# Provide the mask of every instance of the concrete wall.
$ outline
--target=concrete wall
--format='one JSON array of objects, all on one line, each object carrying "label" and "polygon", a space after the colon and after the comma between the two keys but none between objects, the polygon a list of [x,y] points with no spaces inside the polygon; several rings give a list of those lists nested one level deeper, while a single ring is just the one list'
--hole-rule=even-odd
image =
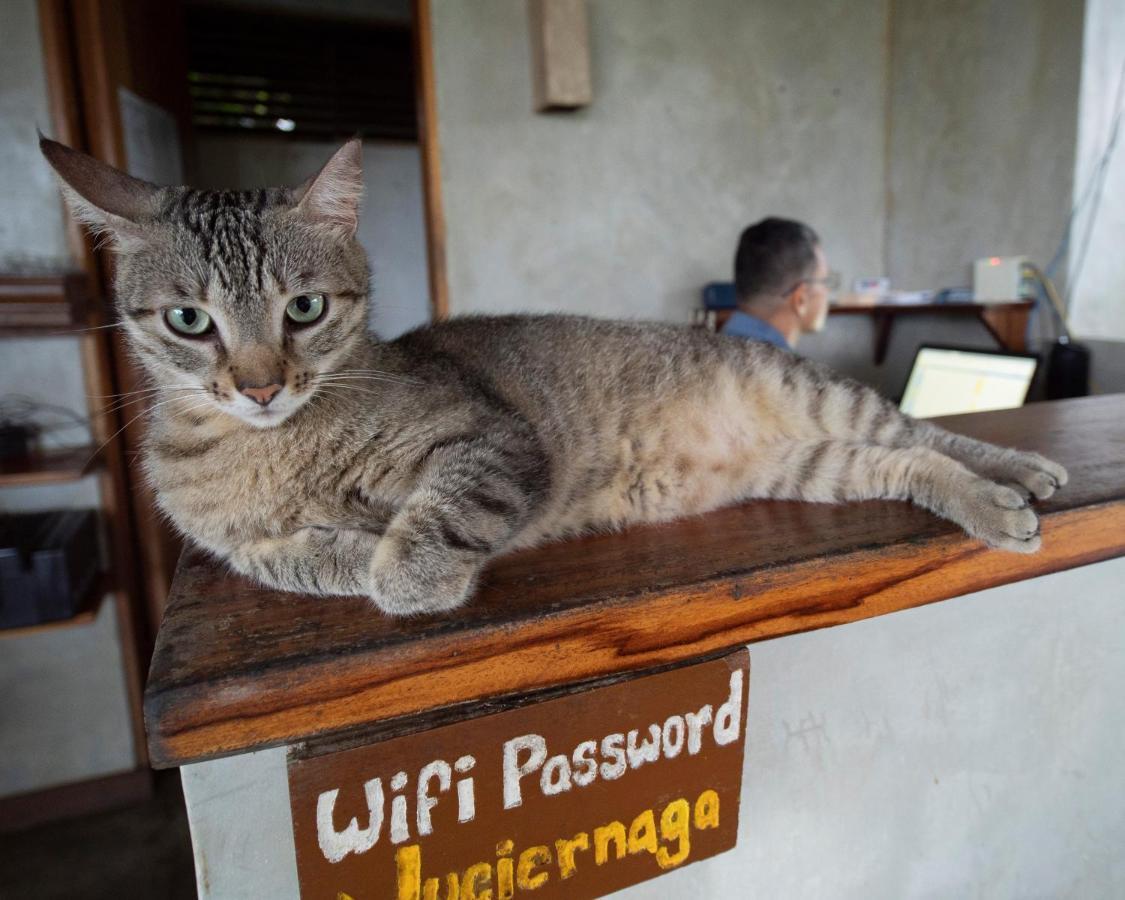
[{"label": "concrete wall", "polygon": [[[364,143],[364,170],[365,196],[360,219],[359,239],[366,250],[373,269],[373,301],[372,328],[388,339],[430,320],[430,313],[419,150],[415,144],[369,142]],[[202,187],[248,188],[270,185],[298,184],[319,169],[337,147],[334,143],[258,136],[206,136],[196,139],[196,171],[192,181]]]},{"label": "concrete wall", "polygon": [[[113,604],[105,602],[95,623],[26,637],[0,637],[0,796],[134,768],[136,763]],[[0,272],[65,270],[70,267],[59,194],[49,170],[37,149],[36,127],[51,132],[35,0],[9,0],[0,4],[0,32],[5,46],[0,58],[0,180],[4,193],[0,231]],[[59,404],[86,416],[87,402],[77,342],[70,338],[0,339],[0,398],[17,394],[37,402]],[[0,489],[0,512],[101,506],[96,478],[87,478],[69,484]],[[51,431],[52,446],[84,444],[90,439],[86,428]]]},{"label": "concrete wall", "polygon": [[1082,48],[1083,3],[1072,0],[1046,0],[1017,4],[978,0],[892,0],[891,85],[889,112],[889,192],[886,215],[887,272],[895,283],[907,287],[935,287],[971,284],[970,262],[980,256],[1025,254],[1045,265],[1059,242],[1071,201],[1077,105]]},{"label": "concrete wall", "polygon": [[[1117,0],[1087,0],[1087,8],[1078,129],[1078,144],[1074,183],[1074,202],[1082,207],[1072,234],[1069,289],[1074,332],[1082,336],[1125,340],[1125,256],[1121,251],[1125,244],[1125,147],[1125,133],[1121,134],[1100,178],[1097,174],[1109,140],[1121,81],[1125,74],[1125,5]],[[1125,368],[1125,359],[1117,364]]]},{"label": "concrete wall", "polygon": [[[751,4],[726,0],[700,5],[637,0],[592,0],[589,4],[595,101],[580,113],[544,115],[532,112],[526,4],[519,0],[493,0],[486,6],[434,0],[434,42],[452,312],[563,310],[596,315],[685,321],[703,282],[730,276],[734,244],[741,226],[770,212],[804,218],[820,231],[832,265],[846,278],[888,273],[899,288],[968,285],[971,260],[990,253],[1027,253],[1045,265],[1060,236],[1070,204],[1082,43],[1082,3],[1048,0],[1013,8],[987,0],[889,0],[842,3]],[[828,333],[804,340],[800,351],[893,394],[900,389],[915,348],[924,340],[994,348],[988,332],[971,321],[933,316],[897,325],[887,362],[877,369],[870,360],[873,337],[869,319],[834,317]]]},{"label": "concrete wall", "polygon": [[[1125,768],[1118,763],[1125,730],[1125,608],[1119,600],[1125,560],[1118,559],[867,621],[754,644],[738,848],[612,896],[634,900],[679,900],[683,898],[861,898],[865,900],[954,897],[1118,897],[1125,894],[1125,817],[1121,813]],[[295,898],[297,885],[284,750],[279,748],[182,768],[201,898]]]},{"label": "concrete wall", "polygon": [[526,1],[492,0],[486,5],[439,0],[433,3],[435,62],[452,312],[550,310],[687,321],[705,281],[730,278],[735,241],[742,226],[769,213],[806,218],[822,233],[833,265],[849,277],[882,273],[885,70],[886,0],[799,0],[785,4],[716,0],[701,4],[654,0],[592,0],[589,7],[595,101],[587,110],[544,116],[533,112]]}]

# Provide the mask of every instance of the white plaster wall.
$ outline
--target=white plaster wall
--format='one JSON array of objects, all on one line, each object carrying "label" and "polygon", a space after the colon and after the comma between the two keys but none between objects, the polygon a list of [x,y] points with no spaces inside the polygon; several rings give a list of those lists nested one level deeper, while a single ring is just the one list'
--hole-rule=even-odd
[{"label": "white plaster wall", "polygon": [[[1125,734],[1125,607],[1122,601],[1125,559],[1118,559],[870,620],[751,645],[752,672],[738,848],[614,895],[633,900],[738,897],[880,900],[959,897],[1119,897],[1125,895],[1125,816],[1121,815],[1125,770],[1120,761]],[[283,748],[183,767],[182,773],[195,850],[200,897],[227,900],[298,897]]]},{"label": "white plaster wall", "polygon": [[1120,749],[1125,743],[1125,609],[1125,558],[861,622],[754,645],[739,845],[735,852],[614,896],[636,900],[677,900],[688,897],[855,898],[859,900],[971,897],[1107,898],[1125,896],[1125,817],[1120,814],[1125,778]]},{"label": "white plaster wall", "polygon": [[892,0],[891,17],[888,195],[886,213],[887,271],[895,284],[903,287],[930,288],[971,284],[971,262],[980,256],[1027,255],[1045,267],[1059,240],[1070,208],[1075,148],[1075,128],[1082,48],[1083,3],[1072,0],[1038,0],[1032,4],[988,0]]},{"label": "white plaster wall", "polygon": [[299,898],[299,891],[287,776],[285,748],[275,748],[180,768],[192,839],[197,889],[200,900],[247,900]]},{"label": "white plaster wall", "polygon": [[705,281],[730,278],[737,235],[746,224],[771,213],[806,219],[822,234],[833,265],[848,276],[881,274],[883,258],[883,187],[886,0],[797,0],[785,4],[711,0],[704,4],[661,0],[592,0],[589,5],[594,101],[585,111],[546,115],[533,113],[527,8],[525,0],[491,0],[483,4],[433,0],[433,28],[451,312],[554,311],[687,321]]},{"label": "white plaster wall", "polygon": [[[367,142],[363,146],[365,195],[360,217],[359,240],[367,252],[373,271],[373,304],[372,327],[386,339],[429,321],[430,313],[419,150],[416,144]],[[318,170],[337,148],[336,143],[255,136],[226,136],[206,135],[196,140],[196,170],[193,181],[201,187],[246,188],[276,185],[296,185]]]},{"label": "white plaster wall", "polygon": [[1095,173],[1108,141],[1118,87],[1125,65],[1125,5],[1118,0],[1087,0],[1074,185],[1074,202],[1083,206],[1075,222],[1070,251],[1070,271],[1078,277],[1069,281],[1073,328],[1077,334],[1093,338],[1125,340],[1125,255],[1120,252],[1125,243],[1125,133],[1121,134],[1104,174],[1100,203],[1095,211],[1093,196],[1097,191]]}]

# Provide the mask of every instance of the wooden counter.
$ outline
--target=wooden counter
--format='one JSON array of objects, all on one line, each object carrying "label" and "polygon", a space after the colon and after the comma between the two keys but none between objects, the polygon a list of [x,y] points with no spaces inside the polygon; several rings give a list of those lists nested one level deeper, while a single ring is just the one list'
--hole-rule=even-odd
[{"label": "wooden counter", "polygon": [[490,707],[501,697],[568,688],[594,679],[694,660],[740,644],[855,621],[1125,554],[1125,394],[1033,405],[1016,410],[947,418],[942,424],[968,435],[1044,453],[1069,467],[1071,484],[1039,508],[1043,518],[1043,549],[1032,557],[989,550],[945,522],[903,503],[871,502],[835,506],[782,502],[755,502],[681,522],[555,544],[505,557],[490,568],[475,599],[465,608],[439,618],[388,620],[361,599],[318,599],[259,588],[196,550],[182,557],[154,656],[144,703],[152,763],[162,768],[317,737],[417,727]]}]

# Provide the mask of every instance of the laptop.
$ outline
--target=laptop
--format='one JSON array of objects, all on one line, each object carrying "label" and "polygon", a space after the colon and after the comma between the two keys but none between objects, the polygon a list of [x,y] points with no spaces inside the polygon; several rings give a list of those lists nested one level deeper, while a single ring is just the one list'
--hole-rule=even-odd
[{"label": "laptop", "polygon": [[1025,401],[1037,371],[1039,359],[1033,354],[971,349],[936,345],[922,345],[917,352],[903,393],[900,410],[916,418],[924,418],[963,413],[1021,407]]}]

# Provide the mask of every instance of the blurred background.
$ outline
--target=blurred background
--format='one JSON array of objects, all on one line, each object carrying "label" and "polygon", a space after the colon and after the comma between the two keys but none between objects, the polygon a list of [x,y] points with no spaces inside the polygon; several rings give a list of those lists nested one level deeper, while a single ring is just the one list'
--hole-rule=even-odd
[{"label": "blurred background", "polygon": [[[560,58],[544,47],[541,5],[529,0],[5,0],[0,6],[0,183],[4,187],[0,225],[0,585],[0,896],[130,896],[194,896],[191,854],[175,776],[154,779],[146,758],[140,700],[180,542],[156,516],[135,462],[146,416],[143,389],[117,334],[108,289],[112,261],[69,221],[37,144],[36,129],[152,182],[235,188],[300,183],[352,134],[363,136],[366,192],[359,236],[374,266],[372,327],[386,339],[443,316],[482,312],[568,312],[718,327],[729,312],[733,253],[742,228],[771,214],[812,224],[841,283],[824,332],[803,338],[799,351],[899,398],[921,344],[1042,356],[1028,399],[1125,390],[1125,167],[1117,147],[1125,84],[1125,6],[1115,0],[798,0],[783,4],[753,0],[589,0],[566,27],[578,42]],[[1051,394],[1046,363],[1063,335],[1080,372]],[[1015,272],[1009,294],[982,295],[976,263],[992,259]]]}]

